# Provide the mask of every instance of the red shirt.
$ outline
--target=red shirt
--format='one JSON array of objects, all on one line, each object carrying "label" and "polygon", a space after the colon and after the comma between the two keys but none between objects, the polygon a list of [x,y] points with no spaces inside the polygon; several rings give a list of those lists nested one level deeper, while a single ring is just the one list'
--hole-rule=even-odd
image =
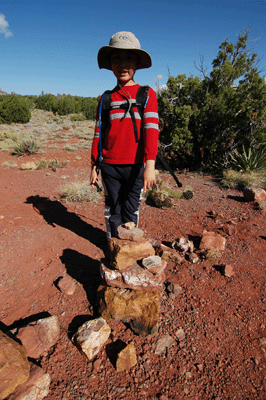
[{"label": "red shirt", "polygon": [[[156,160],[159,133],[158,126],[158,110],[156,94],[151,87],[148,92],[148,99],[143,115],[143,121],[141,121],[137,106],[133,107],[138,132],[139,142],[136,142],[132,120],[130,114],[125,109],[119,108],[111,110],[109,114],[109,120],[106,127],[105,121],[102,121],[102,126],[101,130],[103,139],[102,150],[103,162],[109,164],[141,164],[148,160]],[[132,86],[124,86],[121,90],[117,87],[111,92],[111,105],[116,105],[127,104],[126,97],[132,103],[136,103],[136,95],[140,85],[136,84]],[[99,163],[99,110],[100,98],[97,111],[95,133],[92,146],[91,157],[92,165]]]}]

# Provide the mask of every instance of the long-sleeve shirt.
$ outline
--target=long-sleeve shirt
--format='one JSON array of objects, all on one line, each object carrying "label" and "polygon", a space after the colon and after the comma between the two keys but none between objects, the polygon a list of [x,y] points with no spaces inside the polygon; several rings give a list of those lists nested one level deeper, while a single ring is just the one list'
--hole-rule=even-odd
[{"label": "long-sleeve shirt", "polygon": [[[109,164],[141,164],[149,160],[156,160],[159,133],[158,126],[158,110],[156,94],[152,88],[149,88],[148,95],[148,100],[144,109],[142,122],[136,105],[133,108],[138,134],[139,141],[137,142],[135,137],[133,123],[130,113],[121,108],[116,108],[109,111],[109,121],[102,120],[101,128],[102,144],[102,162]],[[136,97],[138,89],[140,85],[136,84],[132,86],[125,86],[121,88],[116,87],[111,93],[111,105],[119,106],[127,103],[126,97],[130,103],[136,103]],[[95,133],[92,146],[91,157],[92,165],[98,165],[99,161],[99,110],[100,98],[97,111],[96,120]]]}]

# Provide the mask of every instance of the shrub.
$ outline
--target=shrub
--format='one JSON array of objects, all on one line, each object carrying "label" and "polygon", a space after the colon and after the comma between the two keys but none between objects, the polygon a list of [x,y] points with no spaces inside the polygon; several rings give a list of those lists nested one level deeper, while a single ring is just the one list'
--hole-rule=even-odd
[{"label": "shrub", "polygon": [[246,151],[244,146],[242,146],[242,152],[240,152],[236,149],[229,154],[230,160],[229,164],[232,168],[242,172],[259,171],[266,171],[266,145],[261,145],[256,147],[251,147]]},{"label": "shrub", "polygon": [[41,146],[39,141],[36,140],[32,138],[27,138],[20,141],[14,146],[12,154],[20,156],[35,154],[39,152]]},{"label": "shrub", "polygon": [[60,194],[60,196],[63,201],[76,202],[96,202],[101,196],[98,191],[95,190],[91,187],[89,182],[84,182],[80,183],[73,183],[65,186],[62,190]]},{"label": "shrub", "polygon": [[239,190],[243,190],[245,188],[250,186],[263,188],[266,189],[266,177],[265,173],[259,172],[243,172],[237,171],[230,169],[226,169],[228,170],[223,171],[223,177],[221,182],[224,187],[231,188],[235,188]]},{"label": "shrub", "polygon": [[52,159],[48,161],[44,160],[38,161],[36,161],[37,169],[51,169],[54,171],[56,171],[56,169],[65,167],[68,163],[68,161],[66,160],[61,161],[61,162],[56,159]]},{"label": "shrub", "polygon": [[70,119],[72,120],[70,121],[82,121],[86,120],[86,116],[82,114],[73,114],[75,115],[71,115]]},{"label": "shrub", "polygon": [[8,124],[15,123],[26,123],[30,121],[31,115],[30,109],[25,100],[17,95],[8,95],[4,96],[0,96],[0,123],[4,123]]}]

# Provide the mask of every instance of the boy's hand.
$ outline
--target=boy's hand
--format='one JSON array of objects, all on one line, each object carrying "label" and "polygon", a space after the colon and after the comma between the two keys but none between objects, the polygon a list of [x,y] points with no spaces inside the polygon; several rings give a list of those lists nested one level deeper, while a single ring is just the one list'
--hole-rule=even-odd
[{"label": "boy's hand", "polygon": [[150,188],[154,185],[156,185],[155,168],[155,160],[148,160],[147,159],[146,164],[143,174],[143,191],[146,192],[146,190]]},{"label": "boy's hand", "polygon": [[93,189],[96,189],[95,183],[96,184],[98,180],[98,174],[96,165],[93,165],[91,171],[90,179],[90,183]]}]

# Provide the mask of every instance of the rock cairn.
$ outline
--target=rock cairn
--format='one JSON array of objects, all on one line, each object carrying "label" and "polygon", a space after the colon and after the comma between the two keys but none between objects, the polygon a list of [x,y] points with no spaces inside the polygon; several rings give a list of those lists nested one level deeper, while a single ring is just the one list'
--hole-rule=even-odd
[{"label": "rock cairn", "polygon": [[98,288],[99,306],[99,312],[105,320],[112,319],[128,323],[133,331],[137,334],[145,337],[158,331],[159,307],[161,297],[166,277],[164,271],[167,265],[166,261],[155,255],[155,250],[151,243],[143,237],[143,231],[135,227],[133,223],[128,223],[118,227],[118,238],[111,238],[109,243],[110,255],[110,261],[108,265],[102,262],[100,267],[103,284]]}]

